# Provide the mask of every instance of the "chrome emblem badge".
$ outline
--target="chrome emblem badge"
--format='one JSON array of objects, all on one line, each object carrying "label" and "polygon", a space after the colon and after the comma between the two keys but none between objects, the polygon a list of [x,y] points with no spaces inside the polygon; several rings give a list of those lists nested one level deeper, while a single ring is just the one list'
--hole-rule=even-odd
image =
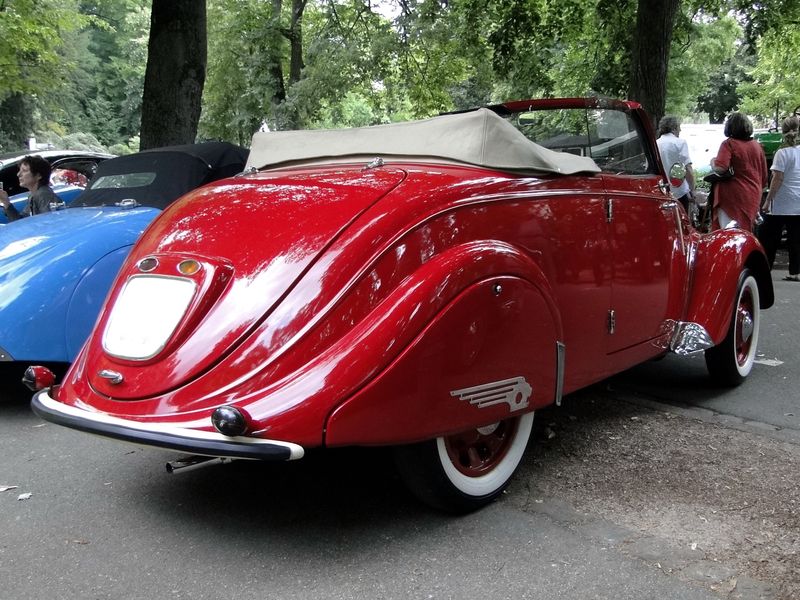
[{"label": "chrome emblem badge", "polygon": [[485,408],[504,403],[508,404],[510,411],[523,409],[528,406],[532,388],[522,376],[457,390],[450,392],[451,396],[456,397],[480,408]]}]

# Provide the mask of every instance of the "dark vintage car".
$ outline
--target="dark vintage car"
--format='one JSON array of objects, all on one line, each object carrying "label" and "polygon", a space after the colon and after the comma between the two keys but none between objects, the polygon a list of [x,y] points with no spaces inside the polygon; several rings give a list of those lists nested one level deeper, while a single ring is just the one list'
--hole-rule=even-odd
[{"label": "dark vintage car", "polygon": [[210,182],[241,172],[248,152],[238,146],[219,142],[154,149],[101,162],[89,185],[69,208],[15,221],[0,228],[0,362],[22,363],[21,371],[32,361],[70,363],[88,336],[119,268],[139,235],[161,210],[186,192]]},{"label": "dark vintage car", "polygon": [[[83,190],[96,171],[100,163],[114,157],[114,155],[98,152],[77,150],[46,150],[17,152],[0,155],[0,185],[8,194],[13,205],[21,212],[28,202],[28,191],[20,186],[17,175],[21,161],[26,155],[38,155],[48,160],[53,171],[50,182],[54,191],[64,205],[69,205]],[[0,210],[0,223],[7,223],[7,218],[4,212]]]},{"label": "dark vintage car", "polygon": [[[562,395],[669,352],[685,355],[705,351],[710,374],[725,386],[741,382],[752,369],[759,331],[759,311],[774,302],[769,267],[759,244],[750,233],[733,228],[700,235],[670,191],[647,117],[636,103],[590,99],[520,101],[422,121],[340,131],[304,131],[255,134],[248,163],[251,172],[196,190],[168,208],[143,235],[124,264],[94,330],[62,383],[35,394],[32,408],[44,419],[104,436],[209,457],[278,460],[299,459],[312,447],[392,445],[399,471],[414,492],[431,505],[458,513],[486,505],[504,489],[524,454],[535,410],[561,401]],[[30,375],[42,387],[47,372],[32,369]]]}]

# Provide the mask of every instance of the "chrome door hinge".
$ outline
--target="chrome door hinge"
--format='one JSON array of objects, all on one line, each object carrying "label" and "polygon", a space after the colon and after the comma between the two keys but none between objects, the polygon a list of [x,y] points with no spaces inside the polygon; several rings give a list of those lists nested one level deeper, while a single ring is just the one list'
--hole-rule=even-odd
[{"label": "chrome door hinge", "polygon": [[611,223],[613,219],[613,199],[609,198],[607,202],[606,213],[606,219],[607,223]]},{"label": "chrome door hinge", "polygon": [[614,334],[616,326],[616,318],[615,311],[612,309],[608,311],[608,330],[609,334]]}]

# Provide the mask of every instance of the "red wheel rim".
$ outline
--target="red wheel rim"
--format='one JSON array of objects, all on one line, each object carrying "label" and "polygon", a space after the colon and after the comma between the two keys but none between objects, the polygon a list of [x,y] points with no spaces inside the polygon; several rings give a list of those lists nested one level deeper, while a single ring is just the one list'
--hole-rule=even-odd
[{"label": "red wheel rim", "polygon": [[741,367],[747,363],[753,343],[755,303],[751,288],[747,286],[742,291],[737,308],[735,330],[736,340],[736,360]]},{"label": "red wheel rim", "polygon": [[445,446],[452,465],[461,473],[469,477],[478,477],[489,472],[499,464],[507,453],[515,438],[518,427],[519,418],[505,420],[491,426],[444,437]]}]

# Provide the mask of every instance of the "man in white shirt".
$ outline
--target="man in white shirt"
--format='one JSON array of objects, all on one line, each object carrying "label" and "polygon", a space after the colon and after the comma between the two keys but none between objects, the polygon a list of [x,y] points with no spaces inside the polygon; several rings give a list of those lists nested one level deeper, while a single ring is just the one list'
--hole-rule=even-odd
[{"label": "man in white shirt", "polygon": [[680,124],[677,118],[673,116],[664,116],[660,121],[658,127],[658,138],[657,143],[663,165],[668,172],[673,164],[678,163],[684,166],[686,170],[686,177],[679,186],[671,186],[673,195],[677,198],[688,212],[690,201],[695,188],[695,181],[686,141],[679,138],[680,130]]}]

